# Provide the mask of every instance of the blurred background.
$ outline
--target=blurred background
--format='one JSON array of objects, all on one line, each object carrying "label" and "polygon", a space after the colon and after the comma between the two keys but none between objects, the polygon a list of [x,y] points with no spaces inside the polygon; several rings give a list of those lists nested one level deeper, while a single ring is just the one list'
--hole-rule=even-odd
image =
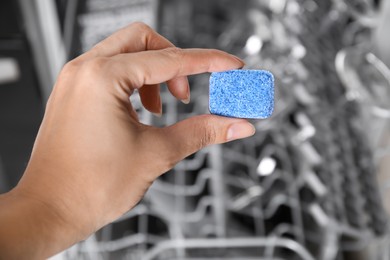
[{"label": "blurred background", "polygon": [[[64,63],[87,50],[116,30],[134,21],[144,21],[180,47],[216,48],[230,52],[244,59],[248,69],[267,69],[275,75],[275,111],[271,119],[253,121],[257,129],[256,135],[248,139],[206,148],[184,160],[154,183],[141,203],[114,223],[103,228],[89,238],[51,259],[142,259],[146,260],[185,259],[305,259],[334,260],[362,259],[390,260],[389,208],[390,204],[390,0],[196,0],[5,0],[0,2],[0,192],[5,192],[15,186],[26,166],[48,97],[57,75]],[[161,127],[196,114],[208,113],[208,74],[190,77],[192,101],[188,106],[178,102],[163,88],[163,117],[156,118],[142,108],[139,98],[136,93],[131,99],[143,122]]]}]

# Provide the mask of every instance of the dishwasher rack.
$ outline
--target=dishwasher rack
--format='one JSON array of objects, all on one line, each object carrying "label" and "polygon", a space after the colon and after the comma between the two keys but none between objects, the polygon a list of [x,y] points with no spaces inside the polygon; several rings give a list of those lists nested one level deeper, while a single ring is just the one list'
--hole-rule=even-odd
[{"label": "dishwasher rack", "polygon": [[[257,130],[256,135],[244,140],[208,147],[183,160],[153,184],[140,204],[118,220],[102,229],[85,241],[74,246],[64,254],[66,259],[142,259],[146,260],[183,259],[294,259],[344,260],[359,255],[360,259],[390,259],[390,244],[387,214],[384,209],[377,178],[379,138],[388,127],[390,107],[381,106],[380,100],[390,100],[390,72],[369,49],[369,38],[375,26],[374,18],[377,11],[373,2],[366,0],[352,1],[290,0],[226,1],[161,1],[163,15],[160,22],[160,31],[182,47],[209,47],[222,49],[236,54],[245,60],[247,68],[266,69],[275,73],[276,103],[272,118],[254,122]],[[159,126],[169,125],[188,117],[208,112],[208,75],[199,75],[190,78],[192,102],[188,105],[180,104],[165,90],[162,94],[164,115],[159,119],[143,110],[137,95],[130,97],[143,122]],[[365,90],[366,86],[383,90],[376,96],[370,91]],[[388,154],[390,149],[385,147],[380,156]],[[357,57],[365,57],[365,62],[356,62]]]}]

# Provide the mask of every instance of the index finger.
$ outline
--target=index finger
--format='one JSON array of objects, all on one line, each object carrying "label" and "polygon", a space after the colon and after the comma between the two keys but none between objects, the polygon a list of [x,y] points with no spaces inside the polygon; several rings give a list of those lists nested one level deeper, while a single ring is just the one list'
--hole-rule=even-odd
[{"label": "index finger", "polygon": [[157,50],[171,47],[175,46],[168,40],[159,34],[146,24],[139,22],[135,22],[119,30],[94,46],[91,50],[85,53],[77,58],[79,60],[85,60],[98,57],[109,57],[117,55],[117,54],[138,52],[148,50]]},{"label": "index finger", "polygon": [[110,66],[113,72],[117,74],[117,80],[129,85],[124,88],[139,88],[148,84],[157,84],[174,78],[206,72],[212,72],[236,69],[243,67],[244,63],[236,57],[223,51],[208,49],[187,49],[169,48],[163,50],[143,52],[130,54],[124,54],[117,56],[111,61]]},{"label": "index finger", "polygon": [[[84,61],[99,57],[111,57],[119,54],[139,52],[149,50],[157,50],[174,47],[174,44],[164,37],[159,34],[146,24],[139,22],[135,22],[121,29],[96,45],[89,51],[77,58],[78,61]],[[167,81],[168,87],[172,94],[177,98],[183,100],[189,97],[189,86],[187,77],[178,77]],[[141,95],[142,101],[147,102],[143,97],[143,95]]]}]

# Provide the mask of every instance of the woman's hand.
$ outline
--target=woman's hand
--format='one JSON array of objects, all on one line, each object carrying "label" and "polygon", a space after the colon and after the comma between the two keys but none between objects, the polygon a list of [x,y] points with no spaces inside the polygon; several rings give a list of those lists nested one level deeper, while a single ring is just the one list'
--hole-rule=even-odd
[{"label": "woman's hand", "polygon": [[[113,221],[136,205],[154,180],[187,156],[208,145],[221,143],[254,135],[254,127],[245,120],[208,115],[195,116],[162,129],[140,123],[128,97],[138,88],[142,103],[148,110],[156,114],[162,113],[158,83],[167,82],[170,94],[188,104],[190,93],[186,76],[199,73],[236,69],[243,66],[243,62],[234,56],[217,50],[175,48],[170,42],[142,23],[135,23],[117,32],[97,45],[91,50],[65,65],[59,76],[48,102],[45,115],[35,143],[29,164],[22,179],[16,188],[0,200],[1,212],[13,202],[9,215],[0,213],[0,232],[7,232],[18,240],[18,248],[24,243],[25,247],[19,256],[27,256],[22,252],[30,252],[28,256],[46,257],[66,248],[84,238],[103,226]],[[4,228],[6,216],[21,225],[17,234],[9,227]],[[33,211],[36,217],[32,216],[29,226],[34,225],[33,233],[26,231],[30,228],[23,226],[23,218],[28,218]],[[24,217],[18,214],[18,208],[24,208]],[[34,223],[41,221],[45,224]]]}]

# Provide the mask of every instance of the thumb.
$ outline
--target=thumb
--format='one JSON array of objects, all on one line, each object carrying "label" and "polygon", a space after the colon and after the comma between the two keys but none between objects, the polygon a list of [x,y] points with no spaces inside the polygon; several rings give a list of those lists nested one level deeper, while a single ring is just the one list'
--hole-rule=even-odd
[{"label": "thumb", "polygon": [[176,163],[184,158],[208,145],[224,143],[230,141],[251,136],[256,132],[254,126],[244,119],[235,119],[212,115],[201,115],[186,119],[168,127],[164,128],[164,135],[165,140],[169,140],[167,149],[164,152],[169,154],[169,159],[175,161],[172,163]]}]

